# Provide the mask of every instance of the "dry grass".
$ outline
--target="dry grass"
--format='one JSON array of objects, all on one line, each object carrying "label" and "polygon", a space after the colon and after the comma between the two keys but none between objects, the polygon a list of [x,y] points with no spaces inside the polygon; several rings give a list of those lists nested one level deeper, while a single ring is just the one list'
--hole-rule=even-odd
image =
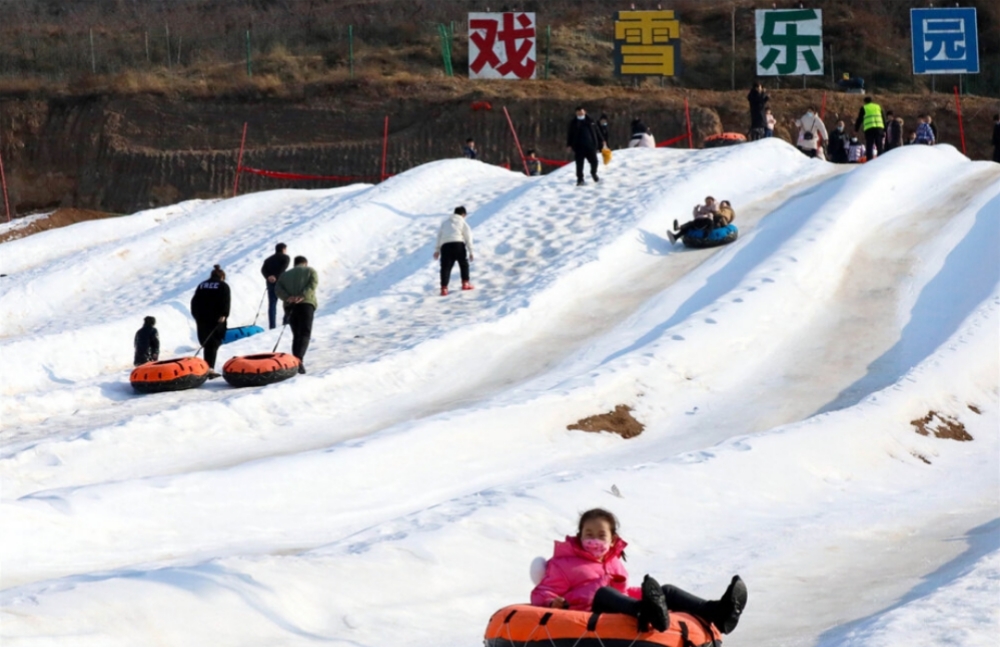
[{"label": "dry grass", "polygon": [[617,434],[626,439],[640,435],[644,429],[644,425],[635,419],[631,414],[632,408],[626,405],[617,405],[613,411],[584,418],[573,424],[567,426],[567,430],[580,430],[588,432],[599,432],[604,431]]}]

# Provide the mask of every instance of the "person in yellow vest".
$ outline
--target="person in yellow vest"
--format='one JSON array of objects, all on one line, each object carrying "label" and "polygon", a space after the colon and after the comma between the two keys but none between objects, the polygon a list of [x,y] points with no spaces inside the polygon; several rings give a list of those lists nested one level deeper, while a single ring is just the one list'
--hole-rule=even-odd
[{"label": "person in yellow vest", "polygon": [[871,97],[865,96],[864,104],[860,110],[854,126],[854,131],[864,131],[866,147],[866,157],[869,162],[874,158],[873,147],[879,156],[884,152],[884,141],[886,117],[880,105],[874,102]]}]

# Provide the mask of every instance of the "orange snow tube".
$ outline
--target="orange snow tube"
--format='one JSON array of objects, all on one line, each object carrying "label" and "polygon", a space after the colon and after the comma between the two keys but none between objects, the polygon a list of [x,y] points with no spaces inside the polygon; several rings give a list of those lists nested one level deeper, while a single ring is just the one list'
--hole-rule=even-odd
[{"label": "orange snow tube", "polygon": [[523,605],[512,605],[497,611],[491,618],[484,637],[485,647],[721,647],[721,636],[713,625],[706,623],[691,615],[682,613],[670,613],[670,625],[665,632],[650,631],[640,632],[635,618],[621,614],[597,614],[590,612],[565,610]]},{"label": "orange snow tube", "polygon": [[292,355],[284,353],[266,353],[232,358],[226,362],[223,368],[223,378],[231,385],[235,387],[262,386],[271,384],[288,379],[297,374],[300,363],[299,359]]},{"label": "orange snow tube", "polygon": [[208,378],[209,366],[203,359],[196,357],[184,357],[175,359],[147,363],[135,368],[130,375],[130,383],[136,392],[145,394],[189,389],[201,386]]},{"label": "orange snow tube", "polygon": [[731,132],[725,132],[720,134],[711,135],[705,138],[703,146],[709,148],[721,147],[741,144],[746,142],[746,138],[743,134]]}]

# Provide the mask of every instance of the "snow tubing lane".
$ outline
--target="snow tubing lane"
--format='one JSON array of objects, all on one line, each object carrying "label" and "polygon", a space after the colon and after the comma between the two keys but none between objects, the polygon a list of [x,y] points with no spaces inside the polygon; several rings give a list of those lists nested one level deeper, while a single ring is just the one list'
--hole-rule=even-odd
[{"label": "snow tubing lane", "polygon": [[264,386],[288,379],[297,374],[300,362],[296,357],[285,353],[266,353],[232,358],[226,362],[223,368],[223,376],[227,383],[235,387],[241,387]]},{"label": "snow tubing lane", "polygon": [[264,332],[264,328],[254,325],[228,329],[225,334],[221,343],[226,344]]},{"label": "snow tubing lane", "polygon": [[747,140],[743,134],[731,132],[726,132],[709,136],[704,139],[703,148],[712,148],[730,146],[745,143]]},{"label": "snow tubing lane", "polygon": [[682,241],[685,246],[691,248],[706,248],[724,245],[735,241],[738,237],[738,229],[735,225],[731,224],[723,227],[713,229],[706,234],[704,230],[694,230],[682,237]]},{"label": "snow tubing lane", "polygon": [[203,359],[196,357],[185,357],[174,359],[147,363],[135,368],[130,375],[130,383],[136,392],[144,394],[184,390],[199,387],[208,379],[209,366]]},{"label": "snow tubing lane", "polygon": [[527,605],[512,605],[499,610],[491,618],[484,637],[485,647],[698,647],[721,645],[721,636],[714,626],[686,613],[670,613],[670,626],[663,632],[640,632],[635,618],[620,613],[595,614],[591,612],[546,608]]}]

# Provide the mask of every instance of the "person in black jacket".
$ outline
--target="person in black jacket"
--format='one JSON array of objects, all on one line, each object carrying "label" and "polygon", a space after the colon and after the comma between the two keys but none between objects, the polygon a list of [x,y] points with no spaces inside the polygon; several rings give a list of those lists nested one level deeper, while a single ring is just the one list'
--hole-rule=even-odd
[{"label": "person in black jacket", "polygon": [[756,81],[747,96],[750,111],[751,123],[748,140],[753,141],[765,138],[767,105],[769,98],[760,81]]},{"label": "person in black jacket", "polygon": [[567,149],[574,151],[576,164],[577,186],[584,185],[583,168],[584,159],[589,162],[594,182],[599,182],[598,171],[597,151],[602,149],[605,143],[595,122],[587,115],[585,109],[579,105],[576,109],[576,118],[569,123],[567,139]]},{"label": "person in black jacket", "polygon": [[845,123],[841,120],[837,122],[835,128],[829,132],[828,153],[829,151],[829,161],[833,163],[844,164],[848,163],[848,158],[847,149],[849,141],[849,137],[845,131]]},{"label": "person in black jacket", "polygon": [[893,111],[886,112],[885,135],[885,142],[884,146],[886,152],[903,145],[902,138],[902,125],[895,116]]},{"label": "person in black jacket", "polygon": [[226,321],[230,312],[230,289],[225,280],[225,273],[219,265],[215,265],[209,279],[199,284],[191,301],[191,312],[197,324],[198,339],[205,349],[204,358],[211,369],[209,376],[212,380],[220,375],[214,369],[217,351],[226,333]]},{"label": "person in black jacket", "polygon": [[598,129],[605,146],[609,146],[609,117],[605,114],[601,114],[597,123]]},{"label": "person in black jacket", "polygon": [[290,258],[286,253],[287,246],[283,243],[277,243],[275,250],[275,254],[267,258],[262,265],[261,272],[267,281],[266,286],[267,287],[269,308],[268,307],[269,325],[270,329],[276,328],[276,310],[278,298],[275,292],[275,285],[277,280],[288,267],[290,262]]},{"label": "person in black jacket", "polygon": [[155,326],[155,318],[147,315],[144,319],[144,325],[135,333],[134,340],[134,366],[139,366],[146,363],[158,361],[159,349],[159,343],[158,332]]},{"label": "person in black jacket", "polygon": [[993,153],[993,161],[999,163],[1000,163],[1000,114],[996,114],[993,116],[994,120],[994,124],[992,138],[992,143],[994,148]]}]

